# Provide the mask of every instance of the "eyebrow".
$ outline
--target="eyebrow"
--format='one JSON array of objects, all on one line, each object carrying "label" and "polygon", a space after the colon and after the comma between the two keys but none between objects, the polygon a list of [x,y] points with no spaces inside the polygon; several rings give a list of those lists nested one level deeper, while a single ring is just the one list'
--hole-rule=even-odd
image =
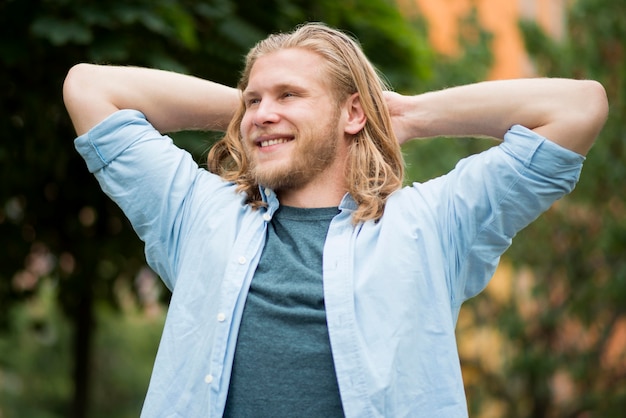
[{"label": "eyebrow", "polygon": [[[294,83],[281,83],[274,86],[272,86],[272,90],[294,90],[301,91],[306,90],[306,88],[301,86],[301,85]],[[247,88],[241,93],[245,97],[254,96],[260,94],[255,90],[248,90]]]}]

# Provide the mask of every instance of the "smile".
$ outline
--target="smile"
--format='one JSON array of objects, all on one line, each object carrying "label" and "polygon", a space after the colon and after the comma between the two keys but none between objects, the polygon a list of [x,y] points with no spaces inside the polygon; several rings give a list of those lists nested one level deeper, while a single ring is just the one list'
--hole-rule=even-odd
[{"label": "smile", "polygon": [[259,142],[259,145],[261,148],[270,146],[280,144],[286,143],[292,140],[294,138],[277,138],[273,139],[269,139]]}]

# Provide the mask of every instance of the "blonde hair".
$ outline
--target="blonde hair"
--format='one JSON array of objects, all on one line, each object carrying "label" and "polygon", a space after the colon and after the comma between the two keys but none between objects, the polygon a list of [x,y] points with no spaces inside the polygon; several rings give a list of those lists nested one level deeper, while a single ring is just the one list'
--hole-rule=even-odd
[{"label": "blonde hair", "polygon": [[[320,23],[309,23],[298,27],[290,33],[273,34],[258,43],[248,54],[238,88],[243,91],[247,86],[252,67],[259,57],[282,49],[299,48],[317,53],[325,59],[327,72],[337,103],[347,99],[351,95],[357,92],[367,120],[363,129],[352,137],[345,174],[348,191],[359,207],[353,214],[353,222],[377,220],[382,216],[386,201],[390,195],[401,187],[404,171],[404,163],[398,142],[392,129],[391,120],[383,94],[387,87],[365,55],[357,42],[344,33]],[[255,179],[252,175],[241,138],[240,125],[245,109],[242,101],[223,138],[213,146],[208,155],[208,166],[209,170],[236,184],[239,190],[246,193],[248,203],[255,207],[264,205]]]}]

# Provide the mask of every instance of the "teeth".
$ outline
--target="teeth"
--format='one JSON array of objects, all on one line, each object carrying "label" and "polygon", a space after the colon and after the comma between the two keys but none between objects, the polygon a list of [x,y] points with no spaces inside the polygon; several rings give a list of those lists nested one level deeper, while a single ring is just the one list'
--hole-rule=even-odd
[{"label": "teeth", "polygon": [[266,140],[260,143],[261,147],[265,147],[278,144],[284,143],[288,142],[288,139],[284,138],[280,138],[276,139]]}]

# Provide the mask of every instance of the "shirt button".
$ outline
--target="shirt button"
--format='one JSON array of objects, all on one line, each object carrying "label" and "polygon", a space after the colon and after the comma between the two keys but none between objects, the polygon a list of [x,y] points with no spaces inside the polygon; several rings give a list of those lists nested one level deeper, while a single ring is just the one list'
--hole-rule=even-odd
[{"label": "shirt button", "polygon": [[265,213],[263,216],[263,219],[266,221],[270,221],[271,219],[271,215],[269,213]]},{"label": "shirt button", "polygon": [[243,256],[239,256],[238,260],[239,264],[243,264],[242,265],[246,263],[246,258]]},{"label": "shirt button", "polygon": [[272,193],[272,190],[267,188],[264,189],[264,190],[266,197],[271,197]]},{"label": "shirt button", "polygon": [[220,322],[224,322],[226,318],[226,315],[223,313],[219,313],[217,316],[217,320]]},{"label": "shirt button", "polygon": [[204,379],[205,383],[209,384],[212,383],[213,379],[213,376],[211,374],[207,374]]}]

